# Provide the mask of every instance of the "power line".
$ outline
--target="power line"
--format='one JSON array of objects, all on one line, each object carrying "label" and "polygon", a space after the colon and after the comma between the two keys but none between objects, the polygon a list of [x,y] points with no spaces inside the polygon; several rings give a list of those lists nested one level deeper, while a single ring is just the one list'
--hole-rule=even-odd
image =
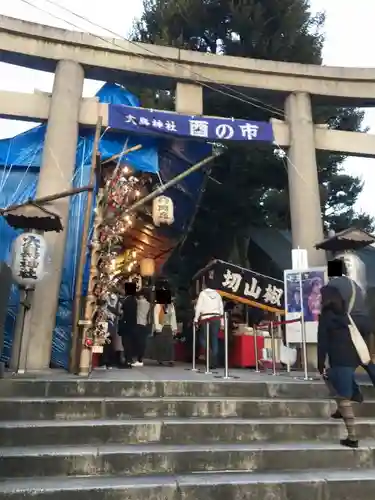
[{"label": "power line", "polygon": [[[258,99],[250,97],[236,89],[224,84],[218,84],[214,80],[210,79],[199,73],[191,70],[188,66],[167,57],[163,56],[139,43],[127,39],[123,36],[90,20],[90,19],[77,13],[53,0],[43,0],[46,2],[84,21],[89,24],[109,33],[119,39],[121,39],[157,57],[188,70],[190,73],[196,77],[196,82],[205,87],[211,90],[268,112],[279,114],[284,119],[284,112],[279,108],[269,105]],[[35,5],[29,0],[21,0],[21,1],[38,10],[81,31],[83,28],[76,24],[52,13],[46,9]],[[281,158],[284,169],[288,172],[288,167],[290,167],[295,170],[297,174],[305,184],[308,189],[311,189],[308,184],[305,178],[301,173],[297,166],[291,160],[285,152]],[[106,44],[110,43],[115,46],[123,50],[122,46],[115,43],[115,40],[105,38],[90,32],[86,32],[90,35],[105,42]],[[224,91],[210,85],[202,81],[202,79],[229,90]],[[168,67],[159,62],[154,61],[155,64],[164,69],[169,69]],[[274,141],[279,150],[283,151],[281,147]],[[288,165],[286,164],[285,160],[288,160]],[[139,57],[145,57],[140,54]],[[228,92],[234,92],[234,94]]]},{"label": "power line", "polygon": [[[139,43],[128,39],[121,35],[92,21],[88,18],[77,13],[58,3],[51,0],[43,0],[46,2],[82,20],[91,25],[109,33],[117,38],[129,43],[152,55],[179,66],[188,71],[195,76],[195,81],[201,85],[211,90],[244,103],[271,113],[276,114],[284,118],[284,112],[280,109],[266,103],[258,99],[249,96],[225,84],[219,84],[213,80],[197,72],[190,69],[189,66],[164,56],[163,56]],[[35,5],[29,0],[20,0],[24,3],[58,20],[70,25],[78,30],[83,31],[82,27],[64,18],[57,15],[42,7]],[[85,31],[90,35],[100,40],[113,45],[123,50],[123,47],[115,42],[115,40],[110,40],[94,33]],[[169,70],[168,67],[154,60],[154,64],[165,69]],[[215,87],[206,83],[206,81],[215,84]],[[227,91],[220,90],[217,86],[226,90]],[[141,54],[137,54],[141,57],[146,57]]]},{"label": "power line", "polygon": [[[44,0],[45,2],[55,6],[68,13],[84,21],[113,35],[117,38],[120,38],[129,43],[148,52],[154,56],[161,57],[158,53],[152,50],[137,42],[130,40],[119,34],[92,21],[88,18],[77,13],[53,0]],[[281,109],[263,102],[256,98],[251,97],[225,84],[217,84],[224,88],[246,99],[249,99],[248,103],[253,105],[257,102],[264,106],[268,107],[268,109],[264,108],[260,108],[266,110],[275,112],[284,117],[284,113]],[[174,61],[174,60],[162,55],[162,59],[175,64],[187,70],[192,74],[216,84],[215,80],[210,79],[197,72],[192,71],[188,66],[182,63]],[[211,87],[207,87],[213,90],[215,89]]]},{"label": "power line", "polygon": [[[189,70],[191,74],[212,82],[217,83],[192,70],[188,66],[165,57],[150,49],[139,43],[129,40],[115,32],[98,24],[93,22],[88,18],[77,13],[53,0],[43,0],[46,2],[84,21],[89,24],[109,33],[129,43],[148,52],[152,55],[173,63],[179,66]],[[240,95],[246,97],[246,100],[240,97],[218,89],[200,81],[196,80],[200,84],[214,91],[266,111],[269,112],[274,110],[284,118],[284,114],[279,108],[269,107],[272,109],[266,109],[268,105],[254,98],[250,98],[244,94],[223,84],[218,84],[224,88],[228,88],[231,92],[235,92]],[[35,5],[29,0],[20,0],[32,7],[82,31],[82,28],[74,23],[52,13],[46,9]],[[290,167],[294,169],[299,177],[307,184],[306,180],[297,167],[290,159],[286,153],[282,156],[282,160],[283,167],[288,170],[287,165],[285,165],[285,159],[287,159]],[[111,43],[115,46],[123,49],[121,45],[116,44],[114,40],[109,40],[93,33],[87,32],[92,36],[97,38],[107,43]],[[154,61],[154,64],[156,64],[164,69],[169,69],[164,65]],[[259,101],[261,105],[256,104],[248,99]],[[275,141],[275,144],[280,151],[282,149]],[[143,57],[140,53],[140,57]]]}]

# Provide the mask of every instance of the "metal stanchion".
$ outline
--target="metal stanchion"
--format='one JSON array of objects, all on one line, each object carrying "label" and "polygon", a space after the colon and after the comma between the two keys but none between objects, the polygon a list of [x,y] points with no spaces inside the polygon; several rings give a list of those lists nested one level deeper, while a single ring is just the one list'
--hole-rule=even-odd
[{"label": "metal stanchion", "polygon": [[315,380],[308,376],[308,367],[307,348],[307,344],[306,331],[304,314],[303,303],[303,292],[302,273],[299,273],[300,298],[301,310],[301,328],[302,350],[302,357],[304,368],[304,377],[294,377],[297,379],[301,379],[306,381],[310,381]]},{"label": "metal stanchion", "polygon": [[283,340],[282,329],[282,324],[280,315],[277,315],[277,338],[281,340]]},{"label": "metal stanchion", "polygon": [[282,331],[281,316],[279,315],[277,315],[277,337],[279,344],[279,353],[280,369],[281,372],[281,352],[280,354],[281,342],[284,346],[284,343]]},{"label": "metal stanchion", "polygon": [[197,372],[198,370],[196,367],[196,325],[197,324],[193,323],[193,342],[192,349],[193,347],[192,364],[192,369],[191,371]]},{"label": "metal stanchion", "polygon": [[186,369],[186,370],[194,372],[198,372],[199,371],[196,367],[196,325],[197,324],[193,323],[193,339],[192,348],[193,352],[192,357],[192,368],[190,369]]},{"label": "metal stanchion", "polygon": [[212,374],[212,372],[210,370],[210,353],[209,355],[210,349],[210,338],[209,325],[209,321],[207,321],[206,324],[206,369],[205,374]]},{"label": "metal stanchion", "polygon": [[301,320],[302,352],[302,357],[304,372],[304,376],[302,377],[295,377],[296,380],[299,380],[312,381],[316,379],[312,377],[309,377],[308,372],[308,367],[307,348],[306,333],[305,324],[303,316],[301,316]]},{"label": "metal stanchion", "polygon": [[269,325],[269,329],[271,337],[272,355],[272,375],[274,376],[278,375],[276,371],[276,345],[274,333],[274,323],[272,320]]},{"label": "metal stanchion", "polygon": [[[289,358],[288,356],[287,367],[287,373],[290,373],[291,372],[291,368]],[[286,340],[286,346],[289,350],[289,344]]]},{"label": "metal stanchion", "polygon": [[[284,340],[282,328],[282,323],[281,316],[279,315],[277,315],[277,337],[284,347]],[[287,366],[287,371],[289,374],[290,370],[290,364],[288,359]],[[280,367],[281,365],[281,354],[280,356]],[[286,340],[286,334],[285,336],[285,342]],[[281,344],[278,345],[281,346]],[[285,326],[285,321],[284,324]]]},{"label": "metal stanchion", "polygon": [[225,347],[224,374],[224,379],[229,379],[229,356],[228,349],[229,351],[228,332],[228,316],[226,312],[225,311],[224,318],[224,339]]},{"label": "metal stanchion", "polygon": [[216,378],[222,378],[225,380],[237,379],[240,377],[230,376],[229,375],[229,342],[228,321],[228,314],[229,313],[225,312],[224,317],[224,347],[225,351],[224,356],[224,373],[223,377],[219,376],[215,377]]},{"label": "metal stanchion", "polygon": [[302,342],[303,359],[304,369],[304,380],[311,380],[313,379],[308,376],[308,366],[307,349],[306,330],[304,318],[303,321],[301,316],[301,322]]},{"label": "metal stanchion", "polygon": [[256,373],[260,373],[259,366],[258,346],[257,334],[257,330],[254,324],[253,327],[253,333],[254,347],[255,365],[255,371]]}]

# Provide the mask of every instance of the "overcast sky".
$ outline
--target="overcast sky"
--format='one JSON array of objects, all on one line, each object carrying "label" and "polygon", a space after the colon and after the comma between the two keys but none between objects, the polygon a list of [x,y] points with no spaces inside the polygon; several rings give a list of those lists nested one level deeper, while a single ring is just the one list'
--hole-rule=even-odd
[{"label": "overcast sky", "polygon": [[[109,35],[105,31],[86,22],[53,5],[59,4],[89,19],[103,28],[107,28],[122,36],[127,36],[131,27],[133,19],[142,13],[142,0],[108,0],[104,2],[97,0],[52,0],[50,4],[47,0],[11,0],[7,2],[3,0],[0,6],[0,14],[69,29],[78,29],[100,35]],[[325,9],[327,15],[326,28],[326,42],[324,52],[324,64],[338,66],[375,67],[375,31],[374,27],[375,13],[375,0],[311,0],[312,8],[316,11]],[[51,92],[54,75],[0,63],[0,89],[24,92],[32,92],[36,89]],[[364,189],[358,204],[358,209],[368,212],[375,216],[375,204],[373,200],[375,191],[375,159],[349,158],[346,162],[347,171],[362,178],[365,184]],[[31,124],[20,122],[0,119],[0,138],[10,137],[29,128]],[[93,96],[102,83],[85,80],[84,96]],[[367,110],[365,123],[375,135],[375,110]],[[46,11],[42,12],[27,2]],[[57,20],[55,16],[62,18]]]}]

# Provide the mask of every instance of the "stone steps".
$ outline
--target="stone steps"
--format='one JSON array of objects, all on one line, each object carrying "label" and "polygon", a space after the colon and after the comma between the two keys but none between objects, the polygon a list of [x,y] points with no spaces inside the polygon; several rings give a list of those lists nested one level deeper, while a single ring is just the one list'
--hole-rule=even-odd
[{"label": "stone steps", "polygon": [[374,471],[370,469],[353,471],[343,470],[330,471],[322,470],[315,470],[311,472],[263,473],[223,473],[138,477],[90,477],[86,478],[62,477],[43,479],[38,478],[4,481],[0,482],[0,497],[4,500],[82,500],[244,500],[274,499],[281,500],[350,500],[355,499],[372,500],[375,486],[375,478]]},{"label": "stone steps", "polygon": [[[336,408],[331,400],[288,399],[266,398],[262,399],[252,398],[189,398],[85,398],[0,398],[0,421],[43,420],[76,420],[150,418],[161,418],[170,417],[181,418],[196,417],[231,418],[235,417],[248,419],[261,417],[268,418],[288,417],[295,418],[325,418]],[[356,406],[356,415],[360,417],[371,417],[375,415],[375,400]]]},{"label": "stone steps", "polygon": [[[0,422],[0,442],[4,446],[72,445],[79,444],[99,445],[113,443],[121,443],[125,445],[153,443],[172,444],[201,444],[246,442],[271,442],[306,441],[328,441],[337,440],[345,435],[344,424],[338,421],[318,419],[294,419],[290,418],[266,419],[192,419],[185,419],[94,420],[70,421],[40,421]],[[367,419],[357,419],[358,438],[375,439],[375,420]]]},{"label": "stone steps", "polygon": [[174,380],[170,381],[128,380],[84,380],[68,377],[63,380],[0,380],[0,500],[151,500],[354,500],[372,500],[375,483],[375,392],[372,387],[364,387],[367,402],[356,406],[357,425],[361,446],[358,450],[345,449],[338,444],[339,438],[345,436],[344,423],[328,418],[334,406],[323,383],[286,380],[276,377],[248,382]]},{"label": "stone steps", "polygon": [[3,449],[0,458],[0,478],[22,477],[77,476],[98,476],[102,475],[131,476],[166,474],[183,474],[200,472],[241,471],[253,472],[318,470],[349,469],[373,469],[375,465],[375,441],[366,441],[365,445],[354,452],[349,449],[344,449],[338,444],[332,443],[306,442],[235,444],[211,444],[209,448],[205,445],[103,445],[98,447],[85,445],[79,446],[39,447],[19,447]]},{"label": "stone steps", "polygon": [[[185,380],[173,381],[128,381],[106,379],[102,380],[89,379],[81,380],[70,378],[64,380],[2,379],[0,386],[0,398],[62,398],[71,397],[76,399],[93,397],[102,398],[159,398],[165,397],[184,398],[188,397],[249,398],[264,398],[305,399],[327,398],[327,388],[320,382],[307,382],[281,379],[281,377],[273,377],[271,382],[252,382],[215,380],[206,382]],[[368,399],[375,400],[375,388],[366,384],[362,389],[364,396]]]}]

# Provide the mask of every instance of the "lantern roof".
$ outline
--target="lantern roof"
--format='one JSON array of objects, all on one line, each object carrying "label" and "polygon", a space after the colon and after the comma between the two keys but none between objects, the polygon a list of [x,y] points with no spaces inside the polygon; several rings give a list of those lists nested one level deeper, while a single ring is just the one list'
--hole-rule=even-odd
[{"label": "lantern roof", "polygon": [[320,243],[316,244],[316,248],[322,250],[334,252],[353,250],[358,250],[366,247],[374,243],[375,243],[375,237],[361,229],[354,228],[352,227],[337,233],[332,236],[327,238]]},{"label": "lantern roof", "polygon": [[63,229],[60,216],[47,208],[38,204],[31,200],[24,204],[13,208],[2,210],[1,213],[5,218],[10,226],[16,229],[30,230],[32,229],[43,232],[61,232]]},{"label": "lantern roof", "polygon": [[170,255],[176,246],[176,239],[171,235],[166,235],[167,231],[163,231],[159,228],[156,228],[145,214],[138,214],[138,217],[134,225],[124,236],[124,245],[128,248],[134,248],[137,252],[139,259],[148,258],[155,260],[156,267],[160,268]]}]

